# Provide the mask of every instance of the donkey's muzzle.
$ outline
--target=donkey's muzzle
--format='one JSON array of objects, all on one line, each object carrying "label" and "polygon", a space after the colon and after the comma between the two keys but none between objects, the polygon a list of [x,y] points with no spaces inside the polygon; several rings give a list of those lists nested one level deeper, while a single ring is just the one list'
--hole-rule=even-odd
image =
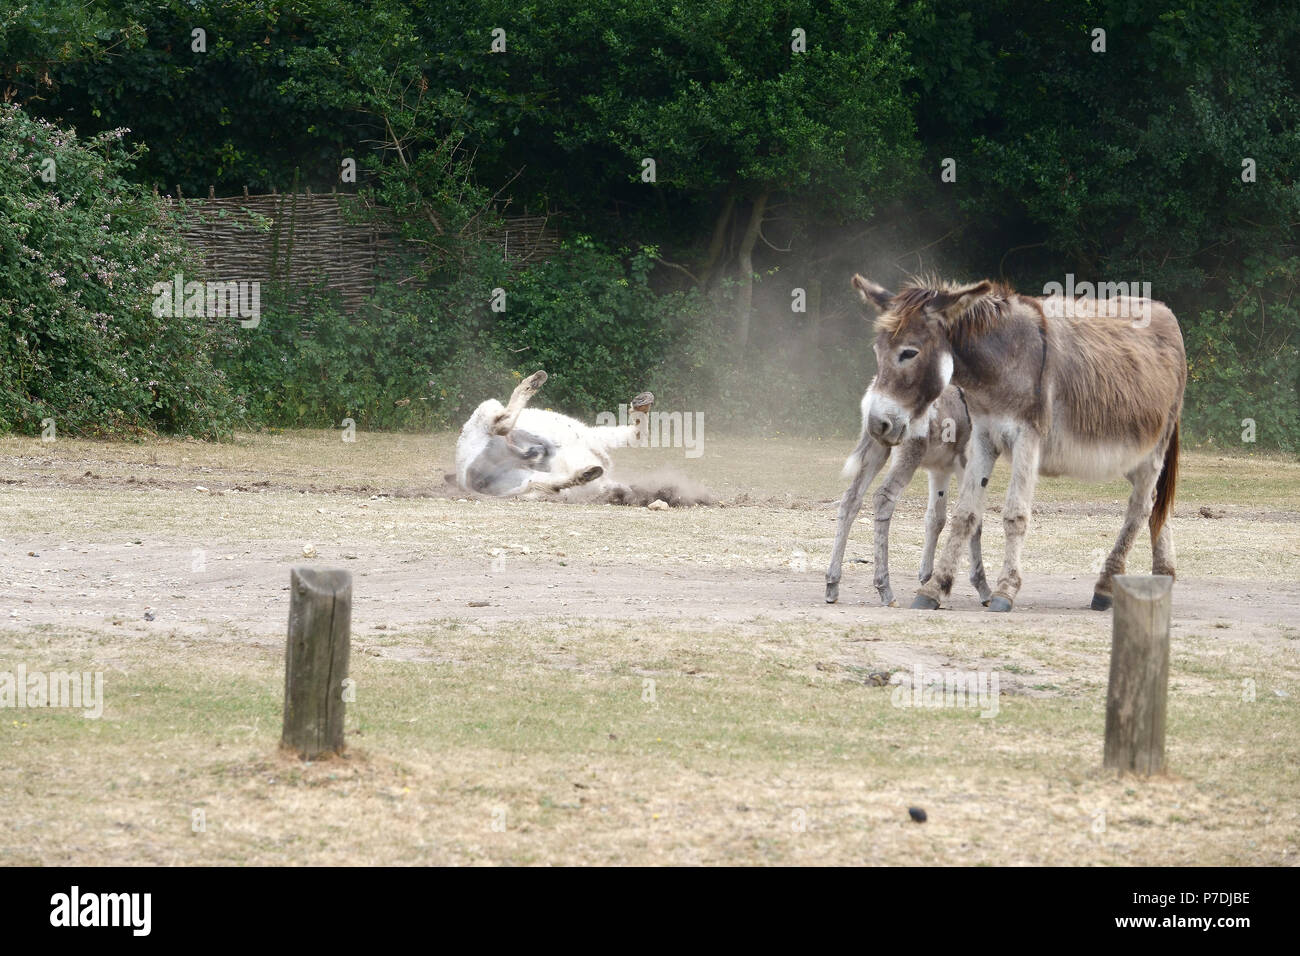
[{"label": "donkey's muzzle", "polygon": [[906,421],[898,420],[888,415],[872,413],[868,419],[868,431],[872,438],[886,445],[895,445],[902,441],[906,431],[907,425]]}]

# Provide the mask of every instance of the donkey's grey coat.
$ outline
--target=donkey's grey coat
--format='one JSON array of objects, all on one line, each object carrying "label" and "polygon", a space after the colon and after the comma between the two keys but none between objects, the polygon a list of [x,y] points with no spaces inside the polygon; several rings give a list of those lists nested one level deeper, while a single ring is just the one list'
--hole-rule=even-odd
[{"label": "donkey's grey coat", "polygon": [[[867,487],[887,461],[890,469],[873,497],[875,541],[875,566],[874,583],[883,605],[895,604],[888,566],[888,542],[891,519],[898,500],[919,466],[928,472],[929,494],[925,523],[925,538],[918,578],[923,583],[931,577],[937,540],[946,522],[949,488],[953,474],[960,480],[967,462],[966,451],[971,433],[971,420],[961,391],[953,385],[945,389],[928,413],[927,428],[911,433],[897,448],[880,442],[870,435],[867,411],[871,405],[873,381],[863,399],[863,428],[860,441],[846,464],[845,473],[853,477],[840,502],[835,543],[826,577],[826,601],[834,604],[838,599],[843,560],[850,530],[859,513]],[[981,558],[981,528],[977,527],[970,540],[971,580],[985,603],[991,598]]]},{"label": "donkey's grey coat", "polygon": [[1012,472],[1003,513],[1007,555],[989,608],[1009,611],[1020,587],[1020,557],[1038,475],[1067,475],[1101,482],[1124,474],[1133,486],[1123,527],[1095,585],[1093,608],[1110,607],[1112,576],[1121,573],[1140,524],[1146,520],[1152,539],[1154,573],[1174,575],[1174,549],[1168,523],[1177,479],[1178,429],[1188,368],[1177,319],[1163,303],[1147,299],[1048,299],[1026,296],[988,280],[964,286],[918,280],[894,294],[857,275],[854,288],[880,311],[875,346],[879,370],[868,428],[879,440],[896,445],[949,383],[963,387],[973,422],[970,456],[950,534],[930,580],[919,591],[913,607],[937,607],[948,595],[963,544],[981,522],[988,478],[1000,453],[1010,454]]}]

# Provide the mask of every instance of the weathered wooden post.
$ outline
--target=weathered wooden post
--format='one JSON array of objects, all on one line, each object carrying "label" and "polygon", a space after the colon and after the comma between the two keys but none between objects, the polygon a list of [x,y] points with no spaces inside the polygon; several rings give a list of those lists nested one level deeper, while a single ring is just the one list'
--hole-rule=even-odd
[{"label": "weathered wooden post", "polygon": [[1105,730],[1104,766],[1110,769],[1147,775],[1163,772],[1165,763],[1165,735],[1170,636],[1171,599],[1173,578],[1167,575],[1149,576],[1122,575],[1113,578],[1113,629]]},{"label": "weathered wooden post", "polygon": [[313,759],[324,752],[341,753],[344,748],[344,716],[343,681],[348,677],[351,603],[351,572],[346,570],[295,566],[291,571],[290,606],[286,659],[282,746],[295,751],[302,759]]}]

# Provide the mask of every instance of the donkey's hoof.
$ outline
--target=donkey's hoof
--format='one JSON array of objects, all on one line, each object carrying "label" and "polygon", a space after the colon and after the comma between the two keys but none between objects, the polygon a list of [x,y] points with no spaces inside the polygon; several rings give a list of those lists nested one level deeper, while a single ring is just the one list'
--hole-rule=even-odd
[{"label": "donkey's hoof", "polygon": [[1011,600],[1001,595],[993,595],[987,603],[987,606],[990,612],[1007,612],[1011,611],[1013,605]]},{"label": "donkey's hoof", "polygon": [[576,485],[586,484],[599,478],[603,475],[604,469],[600,466],[592,466],[579,474],[575,481]]},{"label": "donkey's hoof", "polygon": [[645,412],[651,407],[655,400],[653,393],[647,391],[639,394],[631,400],[631,406],[634,411]]},{"label": "donkey's hoof", "polygon": [[940,605],[938,601],[925,595],[917,594],[910,609],[935,610],[939,609]]},{"label": "donkey's hoof", "polygon": [[1113,604],[1113,600],[1112,596],[1094,592],[1090,607],[1093,610],[1102,611],[1109,610]]},{"label": "donkey's hoof", "polygon": [[837,603],[839,591],[839,582],[832,583],[828,582],[826,585],[826,590],[825,599],[827,604],[832,604]]},{"label": "donkey's hoof", "polygon": [[534,391],[539,390],[549,377],[544,370],[539,370],[525,380],[522,384],[528,387],[529,390]]}]

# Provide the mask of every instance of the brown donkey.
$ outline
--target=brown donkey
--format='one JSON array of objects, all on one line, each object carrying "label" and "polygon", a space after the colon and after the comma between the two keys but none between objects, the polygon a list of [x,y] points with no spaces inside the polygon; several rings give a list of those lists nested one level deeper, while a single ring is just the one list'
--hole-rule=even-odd
[{"label": "brown donkey", "polygon": [[1123,475],[1133,484],[1123,526],[1094,589],[1092,608],[1110,608],[1113,575],[1124,573],[1126,558],[1143,520],[1151,532],[1154,573],[1174,575],[1174,548],[1168,523],[1177,479],[1178,429],[1188,368],[1178,320],[1162,302],[1126,297],[1103,300],[1029,297],[987,280],[964,286],[914,281],[895,294],[855,274],[853,284],[879,311],[875,348],[878,372],[867,428],[878,441],[895,445],[924,423],[928,407],[951,382],[963,388],[974,426],[967,465],[949,535],[931,578],[919,590],[912,607],[934,609],[947,598],[963,547],[982,520],[988,479],[1000,453],[1010,454],[1011,474],[1003,515],[1006,543],[1005,561],[988,608],[1009,612],[1021,585],[1020,558],[1037,477],[1065,475],[1100,482]]}]

